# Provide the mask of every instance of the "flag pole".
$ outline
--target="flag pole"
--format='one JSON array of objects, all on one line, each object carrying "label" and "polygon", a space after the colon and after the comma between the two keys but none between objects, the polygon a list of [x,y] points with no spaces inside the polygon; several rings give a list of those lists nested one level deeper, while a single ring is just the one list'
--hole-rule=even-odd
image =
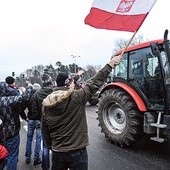
[{"label": "flag pole", "polygon": [[121,57],[123,55],[125,51],[128,47],[133,39],[137,32],[138,31],[135,31],[128,43],[125,47],[121,53]]}]

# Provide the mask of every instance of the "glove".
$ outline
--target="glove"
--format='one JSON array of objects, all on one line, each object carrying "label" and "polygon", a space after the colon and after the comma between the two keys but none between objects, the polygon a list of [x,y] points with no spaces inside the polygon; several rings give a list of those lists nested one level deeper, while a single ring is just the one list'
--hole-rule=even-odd
[{"label": "glove", "polygon": [[113,68],[120,63],[123,57],[120,55],[112,57],[110,61],[107,63]]}]

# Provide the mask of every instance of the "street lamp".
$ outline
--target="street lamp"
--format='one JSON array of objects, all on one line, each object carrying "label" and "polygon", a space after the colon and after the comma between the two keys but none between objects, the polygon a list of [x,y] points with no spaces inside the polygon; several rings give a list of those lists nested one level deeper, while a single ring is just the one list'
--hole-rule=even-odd
[{"label": "street lamp", "polygon": [[75,67],[74,65],[75,72],[76,74],[76,58],[81,56],[77,56],[71,55],[74,59],[74,61]]}]

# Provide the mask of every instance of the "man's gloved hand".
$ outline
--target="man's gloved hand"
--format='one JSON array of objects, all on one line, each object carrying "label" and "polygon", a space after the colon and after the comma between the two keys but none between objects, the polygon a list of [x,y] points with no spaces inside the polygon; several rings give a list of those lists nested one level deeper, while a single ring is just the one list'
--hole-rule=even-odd
[{"label": "man's gloved hand", "polygon": [[123,57],[120,55],[116,56],[113,56],[109,62],[107,63],[113,68],[120,63]]}]

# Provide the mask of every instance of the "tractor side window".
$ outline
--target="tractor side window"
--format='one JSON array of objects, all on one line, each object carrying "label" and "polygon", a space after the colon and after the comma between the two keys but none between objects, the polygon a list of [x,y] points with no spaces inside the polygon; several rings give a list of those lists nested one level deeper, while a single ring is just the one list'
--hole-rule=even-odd
[{"label": "tractor side window", "polygon": [[130,52],[129,57],[129,64],[131,67],[131,71],[129,75],[130,80],[131,79],[139,77],[141,77],[141,73],[142,75],[144,71],[144,66],[143,68],[144,62],[143,64],[144,60],[143,54],[141,50],[137,50],[137,51]]},{"label": "tractor side window", "polygon": [[116,69],[114,71],[114,76],[122,78],[127,80],[127,54],[126,52],[123,56],[123,58],[121,62],[117,67],[116,65]]}]

